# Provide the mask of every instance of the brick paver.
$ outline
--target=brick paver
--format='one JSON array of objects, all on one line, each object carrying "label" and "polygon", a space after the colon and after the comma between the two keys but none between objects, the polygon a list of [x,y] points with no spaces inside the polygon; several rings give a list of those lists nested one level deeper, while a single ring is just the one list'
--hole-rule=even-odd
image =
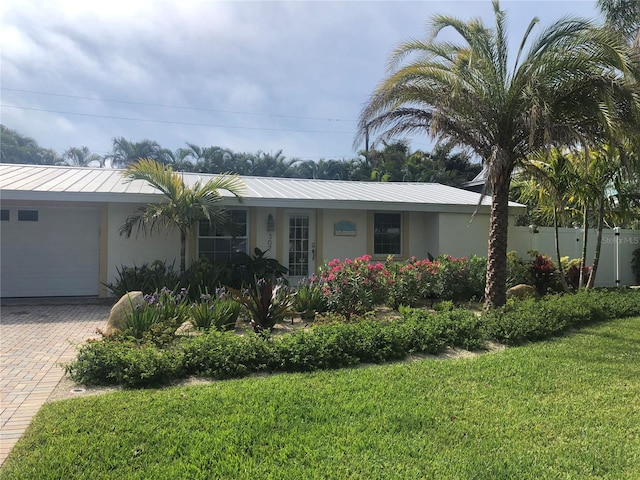
[{"label": "brick paver", "polygon": [[63,376],[64,372],[56,363],[71,361],[75,356],[75,345],[96,336],[96,328],[104,329],[110,308],[104,305],[23,305],[21,306],[3,306],[0,311],[0,465],[4,462],[10,451],[26,429],[39,408],[44,404]]}]

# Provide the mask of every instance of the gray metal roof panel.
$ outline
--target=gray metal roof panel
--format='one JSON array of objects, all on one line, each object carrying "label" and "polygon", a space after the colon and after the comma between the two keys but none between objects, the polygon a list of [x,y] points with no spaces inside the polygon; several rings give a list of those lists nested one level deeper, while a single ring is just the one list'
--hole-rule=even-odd
[{"label": "gray metal roof panel", "polygon": [[[479,194],[444,185],[432,183],[408,183],[356,182],[337,180],[319,180],[245,176],[241,178],[246,187],[243,194],[247,204],[257,205],[266,200],[272,205],[281,201],[316,202],[315,207],[339,205],[343,208],[357,208],[356,204],[401,206],[459,206],[474,207],[478,204]],[[75,200],[85,194],[87,200],[99,198],[103,201],[108,198],[116,202],[140,201],[141,197],[152,197],[160,193],[144,181],[125,182],[121,174],[123,170],[77,167],[0,164],[0,189],[3,195],[22,199],[37,193],[37,198],[43,198],[45,193],[66,193]],[[183,178],[189,186],[199,181],[205,182],[218,176],[209,174],[183,173]],[[228,191],[220,190],[223,197],[233,197]],[[490,205],[490,198],[485,198],[482,205]],[[510,206],[518,208],[519,204],[510,202]]]}]

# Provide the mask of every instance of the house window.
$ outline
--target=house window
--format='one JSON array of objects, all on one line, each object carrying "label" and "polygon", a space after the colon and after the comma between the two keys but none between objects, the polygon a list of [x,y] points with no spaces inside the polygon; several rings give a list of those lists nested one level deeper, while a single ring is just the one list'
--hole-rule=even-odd
[{"label": "house window", "polygon": [[402,218],[400,213],[374,213],[374,254],[379,255],[401,255],[401,236],[402,227],[401,222]]},{"label": "house window", "polygon": [[18,221],[24,221],[37,222],[38,220],[38,210],[18,210]]},{"label": "house window", "polygon": [[6,209],[1,209],[0,212],[0,221],[9,221],[10,219],[10,210]]},{"label": "house window", "polygon": [[229,210],[230,221],[230,225],[220,226],[211,226],[207,220],[199,222],[198,247],[198,252],[199,258],[203,256],[213,262],[227,260],[239,252],[248,253],[248,216],[246,210]]}]

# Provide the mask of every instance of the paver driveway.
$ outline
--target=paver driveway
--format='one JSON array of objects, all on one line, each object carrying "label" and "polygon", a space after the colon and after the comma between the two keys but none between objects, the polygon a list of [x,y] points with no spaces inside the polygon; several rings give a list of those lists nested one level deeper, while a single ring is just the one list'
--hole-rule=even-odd
[{"label": "paver driveway", "polygon": [[22,435],[38,410],[47,400],[63,376],[63,369],[56,365],[59,362],[67,362],[74,358],[75,348],[72,342],[76,344],[96,335],[96,328],[104,329],[110,309],[108,305],[29,305],[2,306],[0,310],[0,465],[3,463],[11,449]]}]

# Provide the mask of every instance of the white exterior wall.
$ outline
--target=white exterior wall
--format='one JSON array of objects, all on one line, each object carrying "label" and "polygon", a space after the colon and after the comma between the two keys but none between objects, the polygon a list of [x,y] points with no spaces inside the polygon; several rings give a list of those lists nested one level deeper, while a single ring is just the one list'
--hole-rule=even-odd
[{"label": "white exterior wall", "polygon": [[[490,218],[488,214],[477,214],[472,218],[471,214],[463,214],[441,213],[439,216],[439,250],[437,254],[447,254],[456,257],[469,257],[474,255],[487,257],[488,243],[489,224]],[[431,252],[435,257],[435,253]]]},{"label": "white exterior wall", "polygon": [[[163,260],[169,265],[173,264],[175,270],[179,270],[180,264],[180,236],[176,229],[164,232],[154,232],[145,236],[142,232],[136,237],[135,229],[131,237],[127,238],[119,234],[120,227],[125,221],[140,205],[134,204],[112,204],[108,204],[108,220],[107,283],[115,281],[117,270],[123,266],[140,266],[145,263],[151,263],[156,260]],[[187,263],[189,258],[189,242],[187,242]]]},{"label": "white exterior wall", "polygon": [[[267,220],[270,213],[276,223],[277,219],[277,208],[253,208],[249,210],[249,238],[255,238],[255,247],[267,252],[266,256],[272,258],[276,258],[278,250],[277,236],[277,225],[275,230],[270,233],[267,229]],[[249,254],[253,254],[253,246],[249,245]]]},{"label": "white exterior wall", "polygon": [[429,254],[436,256],[439,248],[438,221],[438,214],[434,213],[416,212],[407,212],[404,217],[405,221],[409,223],[409,251],[405,253],[407,257],[415,256],[420,259],[427,258]]},{"label": "white exterior wall", "polygon": [[[367,252],[367,212],[355,210],[324,210],[322,214],[323,219],[321,245],[322,243],[322,259],[319,259],[318,265],[322,265],[322,261],[327,261],[337,258],[343,260],[347,258],[355,258],[361,256]],[[340,236],[334,234],[334,224],[344,220],[350,221],[356,224],[356,236]]]}]

